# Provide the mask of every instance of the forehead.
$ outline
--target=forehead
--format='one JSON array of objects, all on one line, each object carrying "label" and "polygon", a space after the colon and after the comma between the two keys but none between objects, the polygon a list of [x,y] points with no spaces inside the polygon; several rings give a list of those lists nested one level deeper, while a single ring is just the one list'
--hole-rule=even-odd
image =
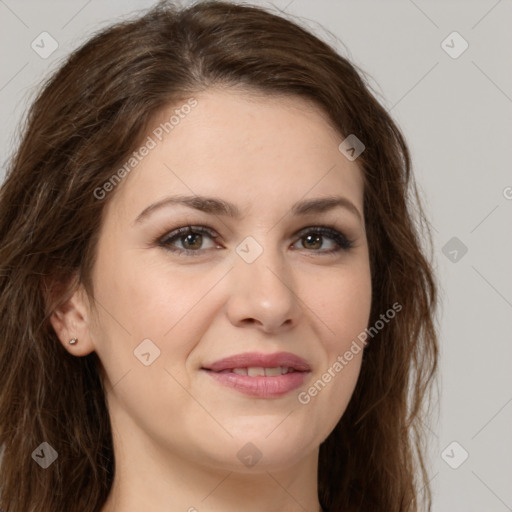
[{"label": "forehead", "polygon": [[187,99],[161,110],[151,122],[144,141],[152,140],[154,146],[139,162],[124,181],[114,200],[130,210],[141,207],[149,201],[155,201],[173,193],[180,194],[217,195],[244,206],[258,199],[260,209],[274,203],[294,202],[309,195],[316,197],[338,193],[345,195],[362,209],[363,191],[362,172],[356,162],[348,160],[337,148],[344,137],[335,130],[328,116],[310,101],[294,96],[272,96],[228,89],[218,89],[192,95],[196,105],[192,108],[181,108],[187,104]]}]

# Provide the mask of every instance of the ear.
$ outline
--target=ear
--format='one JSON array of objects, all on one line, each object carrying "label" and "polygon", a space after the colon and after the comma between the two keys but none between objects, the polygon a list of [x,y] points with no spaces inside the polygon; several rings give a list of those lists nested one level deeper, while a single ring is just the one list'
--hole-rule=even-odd
[{"label": "ear", "polygon": [[[94,345],[92,335],[92,315],[87,294],[82,284],[79,284],[68,299],[55,307],[50,314],[49,320],[59,339],[66,350],[73,355],[78,356],[84,356],[89,354],[94,351]],[[75,344],[68,343],[74,338],[78,340]]]}]

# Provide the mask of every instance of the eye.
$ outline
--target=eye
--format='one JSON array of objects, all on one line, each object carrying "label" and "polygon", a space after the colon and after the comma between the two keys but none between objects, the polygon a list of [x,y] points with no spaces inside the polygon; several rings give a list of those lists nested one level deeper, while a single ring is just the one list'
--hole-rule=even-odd
[{"label": "eye", "polygon": [[[348,239],[343,233],[331,227],[325,226],[318,226],[314,227],[309,227],[299,233],[300,239],[303,248],[312,250],[321,254],[332,254],[343,250],[347,251],[353,248],[353,241]],[[334,247],[326,250],[316,250],[323,246],[326,239],[331,239],[334,243]]]},{"label": "eye", "polygon": [[[212,242],[219,238],[216,232],[205,226],[185,226],[173,230],[165,235],[157,241],[158,245],[166,249],[175,253],[195,256],[200,254],[205,251],[219,246]],[[343,233],[334,228],[326,226],[307,227],[295,235],[300,237],[296,243],[301,242],[302,248],[321,254],[331,254],[343,251],[347,251],[353,248],[353,241],[348,239]],[[331,248],[321,250],[324,245],[326,240],[330,240]],[[205,240],[210,239],[209,247],[204,247]]]},{"label": "eye", "polygon": [[[200,253],[200,249],[209,249],[202,247],[205,236],[213,240],[219,237],[213,230],[203,226],[185,226],[174,230],[167,234],[157,242],[159,245],[173,252],[182,253],[187,253],[194,256]],[[175,247],[176,242],[182,245],[180,247]],[[212,248],[214,244],[213,244],[208,248]]]}]

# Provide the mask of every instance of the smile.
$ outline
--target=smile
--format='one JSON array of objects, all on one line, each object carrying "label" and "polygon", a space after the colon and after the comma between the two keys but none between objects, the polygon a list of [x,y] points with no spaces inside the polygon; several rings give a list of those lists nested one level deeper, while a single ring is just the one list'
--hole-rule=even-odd
[{"label": "smile", "polygon": [[269,354],[250,352],[227,357],[209,364],[205,364],[201,369],[222,386],[230,388],[245,395],[262,398],[271,398],[280,397],[303,385],[305,379],[311,372],[310,366],[306,360],[292,353],[284,352]]}]

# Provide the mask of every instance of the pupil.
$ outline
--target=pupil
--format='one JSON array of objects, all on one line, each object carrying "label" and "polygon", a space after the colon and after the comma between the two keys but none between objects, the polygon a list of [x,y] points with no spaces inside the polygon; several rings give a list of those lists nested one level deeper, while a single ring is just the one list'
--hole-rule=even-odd
[{"label": "pupil", "polygon": [[[321,239],[321,236],[319,236],[307,235],[306,238],[307,243],[309,244],[309,241],[313,240],[313,244],[319,244],[321,247],[321,243],[319,243]],[[315,245],[315,248],[318,248],[318,245]],[[312,246],[310,245],[309,245],[310,247]]]},{"label": "pupil", "polygon": [[[203,235],[197,234],[190,234],[185,236],[185,245],[192,249],[201,247],[201,236]],[[196,243],[194,246],[194,238],[196,238],[196,236],[199,241],[200,242],[198,244],[196,239]]]}]

